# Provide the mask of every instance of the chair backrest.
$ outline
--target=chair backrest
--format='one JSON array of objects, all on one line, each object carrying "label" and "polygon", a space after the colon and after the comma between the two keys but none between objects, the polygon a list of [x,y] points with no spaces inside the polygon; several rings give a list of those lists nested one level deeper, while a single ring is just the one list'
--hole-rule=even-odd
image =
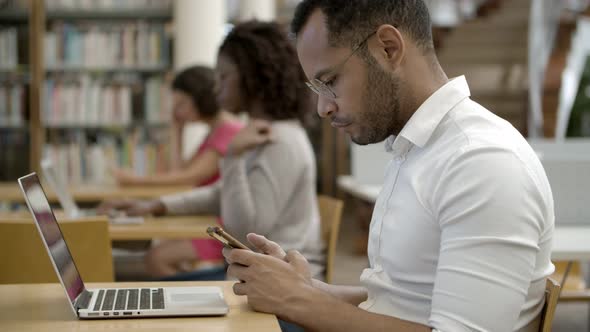
[{"label": "chair backrest", "polygon": [[545,297],[545,302],[544,307],[542,312],[541,321],[540,332],[551,332],[553,320],[560,292],[560,286],[557,282],[550,278],[547,278],[546,284]]},{"label": "chair backrest", "polygon": [[342,215],[343,203],[342,201],[328,196],[318,195],[319,213],[320,214],[322,237],[327,246],[326,257],[325,282],[332,282],[333,267],[335,256],[340,224]]},{"label": "chair backrest", "polygon": [[[0,217],[0,246],[2,273],[0,273],[0,284],[13,283],[55,283],[59,281],[35,225],[30,218],[10,219]],[[88,219],[60,222],[59,224],[76,265],[82,277],[85,282],[114,282],[112,254],[107,220],[103,218],[97,219]]]}]

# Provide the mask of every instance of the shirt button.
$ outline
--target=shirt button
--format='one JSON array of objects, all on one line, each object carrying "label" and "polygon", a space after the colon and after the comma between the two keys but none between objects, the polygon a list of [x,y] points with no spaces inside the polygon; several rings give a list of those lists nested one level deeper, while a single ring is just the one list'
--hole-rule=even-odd
[{"label": "shirt button", "polygon": [[400,156],[399,156],[395,158],[395,161],[398,163],[400,163],[404,161],[404,158]]}]

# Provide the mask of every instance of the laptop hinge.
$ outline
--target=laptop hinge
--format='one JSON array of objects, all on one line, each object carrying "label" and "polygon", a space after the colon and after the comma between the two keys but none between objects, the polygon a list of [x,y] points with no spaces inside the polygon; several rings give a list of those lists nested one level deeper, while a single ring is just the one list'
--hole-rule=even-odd
[{"label": "laptop hinge", "polygon": [[87,309],[89,306],[93,293],[85,289],[79,295],[75,301],[74,306],[76,310],[77,311],[81,309]]}]

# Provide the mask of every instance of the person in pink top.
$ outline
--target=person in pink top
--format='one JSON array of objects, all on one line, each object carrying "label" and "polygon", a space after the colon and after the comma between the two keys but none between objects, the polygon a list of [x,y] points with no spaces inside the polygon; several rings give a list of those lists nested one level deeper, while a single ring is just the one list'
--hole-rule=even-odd
[{"label": "person in pink top", "polygon": [[[113,170],[115,178],[122,185],[178,185],[190,183],[196,186],[209,186],[220,179],[219,163],[227,151],[230,142],[243,126],[233,114],[219,108],[214,91],[215,81],[213,69],[200,66],[194,66],[184,70],[178,74],[172,82],[174,115],[175,163],[176,167],[168,172],[150,176],[138,176],[127,170],[117,169]],[[156,277],[166,276],[195,268],[193,262],[198,262],[202,266],[213,266],[224,263],[221,253],[222,246],[216,241],[208,239],[195,239],[191,240],[168,240],[162,241],[148,251],[145,259],[147,272]],[[194,155],[186,161],[181,160],[182,143],[182,130],[187,123],[199,121],[206,124],[210,127],[210,131]],[[130,204],[131,200],[106,201],[98,207],[98,213],[105,213],[114,208],[121,208]],[[221,218],[217,221],[222,224]]]},{"label": "person in pink top", "polygon": [[[200,186],[212,184],[219,179],[219,162],[225,154],[230,141],[243,126],[233,114],[219,108],[215,96],[214,88],[215,82],[213,70],[207,67],[199,66],[194,66],[186,69],[177,74],[172,83],[173,111],[173,154],[172,167],[170,171],[150,176],[140,176],[127,169],[113,169],[113,175],[120,185],[184,185],[188,183]],[[200,122],[209,126],[210,132],[195,154],[187,160],[182,160],[182,133],[185,125],[192,122]]]}]

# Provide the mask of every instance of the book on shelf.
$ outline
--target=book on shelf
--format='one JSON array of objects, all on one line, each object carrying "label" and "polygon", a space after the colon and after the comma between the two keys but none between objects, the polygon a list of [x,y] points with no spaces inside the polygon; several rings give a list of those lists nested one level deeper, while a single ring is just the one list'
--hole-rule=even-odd
[{"label": "book on shelf", "polygon": [[43,85],[42,114],[42,123],[48,127],[124,127],[131,126],[134,122],[134,113],[138,114],[142,113],[140,122],[148,124],[161,124],[170,122],[171,103],[170,90],[161,77],[152,77],[147,79],[142,89],[137,89],[138,81],[133,75],[96,76],[88,75],[77,75],[72,77],[47,78]]},{"label": "book on shelf", "polygon": [[60,126],[129,126],[132,121],[132,85],[93,78],[87,75],[82,75],[72,80],[56,78],[47,78],[43,84],[42,121],[47,127]]},{"label": "book on shelf", "polygon": [[46,6],[48,10],[126,10],[141,9],[162,10],[171,10],[172,0],[46,0]]},{"label": "book on shelf", "polygon": [[18,31],[16,27],[0,27],[0,69],[5,70],[16,70],[18,63]]},{"label": "book on shelf", "polygon": [[6,85],[0,85],[0,128],[5,127],[19,127],[24,125],[25,110],[26,106],[25,91],[24,85],[20,84],[8,84]]},{"label": "book on shelf", "polygon": [[23,10],[29,7],[29,0],[3,0],[1,1],[0,2],[0,11],[5,10]]},{"label": "book on shelf", "polygon": [[24,131],[2,130],[0,127],[0,181],[9,181],[14,180],[23,175],[29,168],[29,135]]},{"label": "book on shelf", "polygon": [[60,177],[72,184],[103,184],[114,183],[110,170],[113,166],[131,169],[137,175],[153,175],[167,170],[169,166],[170,149],[166,143],[156,140],[147,139],[140,129],[126,133],[122,138],[107,134],[98,136],[94,142],[90,142],[86,135],[82,134],[71,135],[66,142],[46,144],[43,153],[45,158],[52,160]]},{"label": "book on shelf", "polygon": [[145,86],[144,103],[144,119],[149,124],[155,124],[170,123],[171,119],[171,112],[172,106],[171,93],[170,89],[161,77],[153,77],[146,80]]},{"label": "book on shelf", "polygon": [[53,23],[44,36],[45,62],[48,70],[73,69],[87,68],[95,70],[105,69],[166,68],[170,62],[169,56],[170,50],[170,40],[164,24],[158,23],[147,23],[142,21],[132,22],[103,24],[94,22],[74,24],[58,21]]}]

